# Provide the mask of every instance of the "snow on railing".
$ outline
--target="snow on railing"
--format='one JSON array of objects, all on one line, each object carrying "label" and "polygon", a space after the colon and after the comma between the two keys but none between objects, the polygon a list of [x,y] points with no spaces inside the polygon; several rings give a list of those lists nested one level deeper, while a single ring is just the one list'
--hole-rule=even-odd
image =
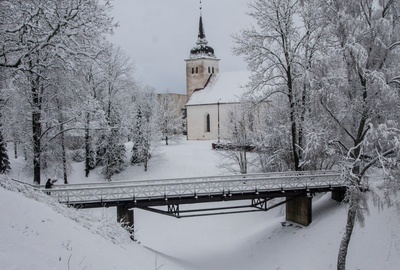
[{"label": "snow on railing", "polygon": [[310,172],[290,172],[280,173],[258,174],[237,175],[210,177],[158,180],[108,182],[108,183],[68,185],[51,189],[51,196],[56,197],[60,203],[74,204],[99,202],[104,203],[109,202],[133,200],[147,200],[152,199],[184,197],[225,194],[235,194],[257,192],[282,191],[309,188],[343,187],[345,183],[341,177],[340,173],[333,171],[314,171]]},{"label": "snow on railing", "polygon": [[194,182],[202,182],[224,180],[229,180],[249,178],[281,177],[300,176],[328,175],[333,174],[338,174],[338,171],[291,171],[287,172],[272,172],[268,173],[248,174],[237,174],[233,175],[213,176],[197,177],[177,178],[155,180],[129,180],[115,181],[105,182],[85,183],[77,184],[57,185],[57,189],[68,188],[75,187],[73,188],[96,187],[103,187],[132,185],[151,184],[166,184],[171,183]]}]

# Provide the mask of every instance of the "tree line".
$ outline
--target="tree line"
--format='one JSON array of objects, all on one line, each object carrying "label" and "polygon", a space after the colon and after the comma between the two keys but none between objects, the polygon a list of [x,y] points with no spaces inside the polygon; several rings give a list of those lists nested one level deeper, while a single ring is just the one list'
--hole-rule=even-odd
[{"label": "tree line", "polygon": [[[129,150],[131,164],[143,164],[147,170],[147,162],[162,133],[169,135],[181,125],[181,116],[158,104],[156,92],[151,87],[140,84],[134,77],[134,66],[126,53],[107,40],[117,25],[111,15],[112,6],[109,1],[84,0],[39,0],[17,1],[5,0],[0,2],[0,160],[0,172],[4,173],[10,170],[9,154],[6,147],[8,143],[14,143],[14,158],[23,155],[29,165],[29,171],[33,172],[33,182],[40,185],[42,175],[55,175],[63,178],[64,183],[68,183],[68,176],[71,169],[71,161],[84,161],[85,173],[87,177],[92,169],[99,167],[104,178],[110,181],[115,174],[126,168],[125,156]],[[173,118],[177,126],[165,128],[166,119]],[[125,149],[129,140],[133,145],[131,149]]]}]

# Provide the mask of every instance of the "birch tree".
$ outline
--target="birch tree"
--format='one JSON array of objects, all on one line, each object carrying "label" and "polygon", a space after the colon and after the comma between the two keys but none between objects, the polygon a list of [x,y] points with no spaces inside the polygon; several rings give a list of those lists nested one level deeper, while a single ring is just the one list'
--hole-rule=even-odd
[{"label": "birch tree", "polygon": [[325,29],[331,32],[331,39],[326,42],[332,46],[325,66],[328,71],[324,76],[320,102],[326,114],[330,119],[332,144],[337,145],[337,151],[343,153],[344,162],[342,167],[348,184],[346,198],[349,203],[347,217],[346,228],[341,242],[338,256],[337,269],[345,269],[349,243],[356,221],[363,224],[365,212],[367,208],[365,188],[367,184],[366,174],[369,169],[379,163],[390,180],[393,167],[389,165],[396,161],[399,151],[399,139],[398,84],[394,82],[399,74],[396,66],[399,60],[400,39],[399,30],[399,1],[335,1],[326,1],[326,17],[329,21],[329,27]]}]

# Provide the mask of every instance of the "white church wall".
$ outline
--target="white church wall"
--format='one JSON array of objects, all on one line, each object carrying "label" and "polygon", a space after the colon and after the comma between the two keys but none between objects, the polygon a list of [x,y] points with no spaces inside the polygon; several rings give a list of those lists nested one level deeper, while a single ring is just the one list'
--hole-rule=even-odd
[{"label": "white church wall", "polygon": [[[218,104],[209,104],[205,105],[187,106],[187,140],[218,140]],[[226,131],[223,125],[228,115],[229,108],[235,104],[220,104],[219,107],[220,138],[222,141],[226,136]],[[207,131],[207,114],[211,115],[210,116],[210,129],[211,130]]]}]

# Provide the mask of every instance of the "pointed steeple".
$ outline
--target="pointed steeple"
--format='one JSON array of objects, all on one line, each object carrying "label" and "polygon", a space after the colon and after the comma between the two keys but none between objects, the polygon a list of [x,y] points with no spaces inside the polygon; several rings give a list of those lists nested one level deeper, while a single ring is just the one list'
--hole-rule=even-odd
[{"label": "pointed steeple", "polygon": [[206,39],[206,37],[203,24],[202,14],[202,10],[201,1],[200,2],[200,10],[199,27],[198,38],[196,42],[197,46],[193,48],[190,52],[190,58],[197,58],[202,57],[217,58],[214,54],[214,49],[211,47],[207,46],[208,42]]},{"label": "pointed steeple", "polygon": [[202,15],[200,15],[199,24],[199,28],[198,39],[196,43],[197,44],[199,45],[202,44],[206,45],[208,43],[206,39],[204,28],[202,20]]}]

